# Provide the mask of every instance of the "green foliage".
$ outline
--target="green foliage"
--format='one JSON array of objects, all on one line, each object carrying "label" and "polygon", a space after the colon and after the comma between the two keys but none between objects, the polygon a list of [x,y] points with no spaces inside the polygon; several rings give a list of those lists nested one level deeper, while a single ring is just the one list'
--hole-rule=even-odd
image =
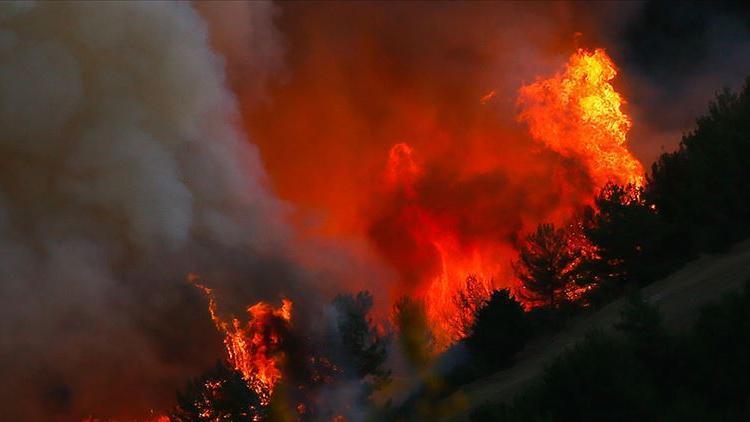
[{"label": "green foliage", "polygon": [[177,399],[178,405],[170,416],[171,420],[180,422],[215,421],[248,422],[264,416],[265,412],[256,393],[249,388],[241,373],[229,367],[225,363],[220,361],[216,366],[188,383],[184,392],[177,392]]},{"label": "green foliage", "polygon": [[485,306],[479,309],[475,317],[470,336],[465,339],[465,343],[471,352],[495,369],[508,365],[512,357],[523,348],[530,334],[528,321],[521,304],[512,297],[508,289],[502,289],[494,292]]},{"label": "green foliage", "polygon": [[540,224],[534,233],[527,236],[526,241],[519,250],[519,259],[513,264],[516,274],[522,284],[522,288],[518,293],[521,298],[528,303],[553,308],[558,307],[567,300],[567,291],[570,286],[581,281],[584,257],[580,249],[576,248],[572,241],[570,233],[562,229],[557,229],[551,224]]}]

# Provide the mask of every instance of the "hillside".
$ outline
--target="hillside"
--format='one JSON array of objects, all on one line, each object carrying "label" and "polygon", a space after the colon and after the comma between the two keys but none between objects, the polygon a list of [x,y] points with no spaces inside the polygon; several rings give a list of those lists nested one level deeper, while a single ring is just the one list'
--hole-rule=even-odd
[{"label": "hillside", "polygon": [[[704,256],[686,265],[669,276],[642,289],[642,296],[651,303],[657,305],[663,315],[665,326],[672,331],[686,329],[695,319],[701,306],[718,300],[722,295],[741,286],[750,276],[750,240],[736,245],[726,254],[713,256]],[[464,386],[449,399],[469,404],[460,414],[451,415],[451,420],[464,420],[472,410],[484,404],[506,402],[529,385],[543,370],[546,364],[569,347],[579,341],[592,329],[612,330],[625,300],[620,299],[587,316],[572,321],[568,328],[550,338],[539,339],[529,345],[518,358],[514,366]]]}]

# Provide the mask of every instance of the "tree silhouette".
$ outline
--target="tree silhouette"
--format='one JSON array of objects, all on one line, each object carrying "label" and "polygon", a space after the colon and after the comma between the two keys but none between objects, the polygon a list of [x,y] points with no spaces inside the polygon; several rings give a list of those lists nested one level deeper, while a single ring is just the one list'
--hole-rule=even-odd
[{"label": "tree silhouette", "polygon": [[402,350],[409,363],[418,369],[426,368],[431,360],[433,353],[435,340],[427,320],[425,308],[423,303],[414,300],[407,296],[403,296],[394,306],[394,319],[398,332],[398,339]]},{"label": "tree silhouette", "polygon": [[481,357],[484,361],[498,367],[506,365],[512,356],[522,349],[529,336],[529,327],[526,315],[521,304],[512,297],[508,289],[501,289],[492,293],[491,297],[484,307],[478,310],[470,335],[466,338],[465,343],[474,354]]},{"label": "tree silhouette", "polygon": [[492,292],[488,286],[474,275],[471,275],[466,278],[465,287],[457,292],[453,298],[453,302],[456,312],[452,312],[450,316],[449,321],[453,329],[453,340],[458,341],[466,337],[471,331],[477,312],[487,304]]},{"label": "tree silhouette", "polygon": [[668,268],[661,244],[663,226],[658,214],[643,198],[642,189],[632,185],[622,186],[608,183],[595,198],[595,204],[586,208],[583,215],[583,232],[588,240],[594,245],[596,258],[588,261],[589,282],[608,292],[603,296],[611,296],[621,293],[628,283],[644,285],[665,274]]},{"label": "tree silhouette", "polygon": [[242,422],[260,420],[265,414],[265,409],[261,407],[258,395],[251,389],[243,378],[241,373],[227,366],[223,361],[218,361],[216,366],[189,382],[184,392],[177,392],[177,399],[178,405],[170,416],[171,420],[179,422],[212,421],[220,421]]},{"label": "tree silhouette", "polygon": [[562,229],[557,229],[551,224],[540,224],[534,233],[527,236],[526,241],[521,247],[519,253],[519,258],[513,266],[517,276],[522,283],[522,287],[518,293],[519,297],[528,303],[554,308],[558,307],[567,300],[567,296],[577,283],[582,283],[585,257],[582,250],[577,246],[570,233]]},{"label": "tree silhouette", "polygon": [[339,295],[333,300],[333,306],[337,313],[337,326],[343,351],[343,367],[346,377],[362,379],[371,376],[375,386],[383,385],[389,378],[390,372],[382,368],[387,356],[387,346],[390,340],[389,336],[381,334],[368,315],[373,305],[373,297],[369,292],[365,291],[359,293],[355,296],[349,294]]},{"label": "tree silhouette", "polygon": [[750,217],[750,167],[746,164],[750,158],[750,84],[749,78],[739,94],[724,90],[710,103],[708,113],[696,120],[696,129],[684,135],[677,151],[662,154],[654,164],[645,191],[648,200],[654,203],[674,234],[670,238],[668,248],[689,257],[706,250],[710,251],[725,248],[734,242],[750,235],[750,228],[746,223]]}]

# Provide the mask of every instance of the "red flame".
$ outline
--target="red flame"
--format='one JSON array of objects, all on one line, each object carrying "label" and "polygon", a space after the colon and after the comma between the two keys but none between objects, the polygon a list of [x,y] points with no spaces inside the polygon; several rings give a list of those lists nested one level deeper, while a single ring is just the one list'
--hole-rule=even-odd
[{"label": "red flame", "polygon": [[286,299],[282,299],[282,305],[278,309],[265,302],[259,302],[246,308],[249,318],[248,322],[244,324],[237,318],[232,318],[230,322],[224,320],[217,314],[217,304],[211,289],[197,283],[195,276],[190,275],[188,279],[205,293],[209,300],[209,310],[212,320],[219,331],[225,336],[224,340],[229,362],[237,371],[241,372],[250,387],[259,396],[261,405],[268,405],[275,387],[282,378],[281,361],[284,356],[282,348],[283,336],[291,320],[292,302]]},{"label": "red flame", "polygon": [[493,275],[499,273],[498,262],[486,259],[488,251],[477,244],[467,245],[461,241],[450,216],[440,215],[421,205],[419,195],[416,191],[415,186],[424,171],[414,161],[413,150],[408,144],[398,143],[391,148],[385,174],[390,189],[401,191],[405,201],[399,217],[403,227],[417,244],[417,248],[436,252],[439,265],[436,274],[419,283],[422,287],[420,294],[425,302],[428,316],[433,325],[438,349],[442,349],[463,336],[460,327],[454,324],[455,316],[462,311],[454,300],[457,294],[465,285],[468,275],[475,275],[485,286],[488,292],[492,290],[490,283]]},{"label": "red flame", "polygon": [[[413,147],[405,143],[397,143],[391,148],[385,171],[387,186],[398,204],[395,211],[388,216],[390,227],[379,231],[407,233],[396,237],[401,240],[379,244],[380,249],[396,248],[397,252],[385,251],[388,257],[396,266],[408,269],[401,276],[418,278],[403,281],[417,285],[413,292],[424,300],[428,317],[434,330],[437,349],[442,349],[466,335],[465,324],[455,323],[466,319],[464,306],[458,299],[468,289],[467,278],[473,282],[471,295],[487,298],[495,285],[508,286],[513,278],[508,266],[515,255],[509,240],[491,237],[497,235],[487,226],[489,219],[499,220],[500,215],[479,221],[481,235],[466,236],[467,227],[478,219],[474,215],[484,213],[485,202],[473,200],[463,208],[452,203],[463,199],[460,188],[450,194],[451,207],[426,197],[425,191],[439,189],[444,196],[447,188],[430,180],[434,186],[424,189],[427,170],[418,165]],[[563,72],[521,88],[519,102],[523,108],[518,118],[528,123],[531,136],[553,151],[576,162],[596,187],[601,187],[609,181],[640,184],[643,180],[642,166],[627,149],[625,141],[632,122],[620,108],[624,101],[609,82],[617,75],[613,63],[603,50],[588,51],[580,50],[572,55]],[[562,192],[579,192],[575,200],[585,202],[592,200],[595,189],[585,191],[561,175],[551,183],[558,183]],[[550,216],[540,215],[513,233],[520,239],[524,232]],[[476,194],[490,196],[503,193],[481,188]],[[534,216],[536,203],[531,201],[524,212]],[[531,191],[505,193],[506,195],[534,195]],[[571,295],[580,295],[581,291],[571,291]],[[514,222],[500,222],[510,226]],[[581,238],[575,242],[586,242]]]}]

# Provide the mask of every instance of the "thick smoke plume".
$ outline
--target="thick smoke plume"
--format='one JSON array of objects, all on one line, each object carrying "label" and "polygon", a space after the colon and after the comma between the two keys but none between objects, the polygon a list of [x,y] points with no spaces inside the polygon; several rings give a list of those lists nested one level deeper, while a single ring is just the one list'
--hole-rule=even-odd
[{"label": "thick smoke plume", "polygon": [[136,417],[172,402],[174,391],[220,356],[220,341],[210,324],[202,295],[184,281],[187,271],[197,271],[212,285],[239,286],[237,301],[276,295],[287,281],[297,278],[286,259],[289,231],[281,221],[288,207],[269,192],[258,153],[241,133],[234,95],[226,88],[222,59],[211,50],[207,26],[190,4],[174,2],[82,3],[45,2],[0,4],[0,279],[0,332],[0,371],[3,375],[0,403],[4,420],[74,419],[89,415]]}]

